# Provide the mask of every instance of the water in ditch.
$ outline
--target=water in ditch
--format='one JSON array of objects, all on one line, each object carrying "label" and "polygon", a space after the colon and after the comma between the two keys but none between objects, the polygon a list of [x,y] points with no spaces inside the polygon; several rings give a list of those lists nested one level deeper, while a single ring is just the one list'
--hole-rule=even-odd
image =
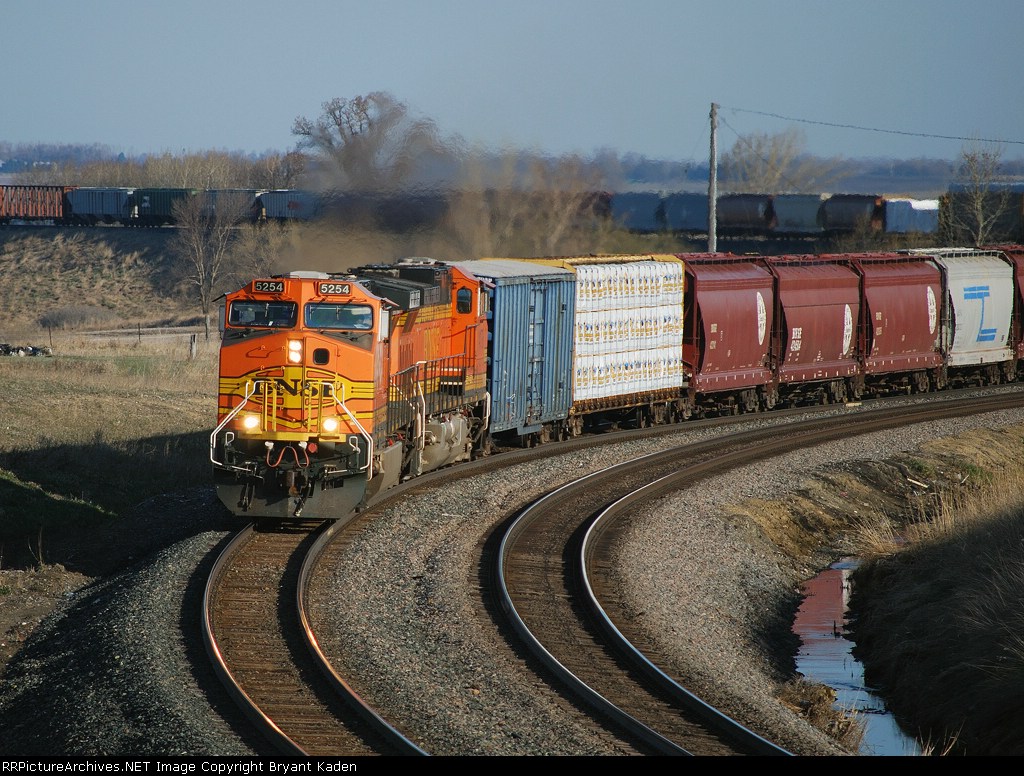
[{"label": "water in ditch", "polygon": [[862,666],[851,654],[853,643],[844,637],[849,589],[849,573],[856,565],[856,560],[844,560],[835,564],[803,585],[804,599],[796,616],[793,629],[803,642],[796,659],[797,670],[809,680],[833,687],[836,693],[836,707],[855,712],[865,729],[860,754],[871,756],[916,756],[921,754],[920,746],[914,738],[903,733],[882,700],[865,686]]}]

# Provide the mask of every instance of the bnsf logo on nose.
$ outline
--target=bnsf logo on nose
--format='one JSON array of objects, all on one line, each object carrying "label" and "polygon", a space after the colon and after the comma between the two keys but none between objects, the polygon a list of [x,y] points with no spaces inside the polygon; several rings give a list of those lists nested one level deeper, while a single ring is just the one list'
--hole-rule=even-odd
[{"label": "bnsf logo on nose", "polygon": [[283,378],[275,378],[274,383],[279,391],[287,393],[293,396],[297,396],[303,393],[315,397],[320,395],[322,391],[328,395],[331,393],[331,385],[324,386],[314,383],[304,383],[300,380],[296,379],[292,380],[287,380]]}]

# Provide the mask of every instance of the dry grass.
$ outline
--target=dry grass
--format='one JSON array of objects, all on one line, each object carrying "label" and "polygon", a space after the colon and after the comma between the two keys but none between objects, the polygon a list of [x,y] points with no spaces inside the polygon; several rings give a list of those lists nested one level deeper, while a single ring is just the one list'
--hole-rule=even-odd
[{"label": "dry grass", "polygon": [[54,357],[9,357],[0,359],[0,382],[13,400],[0,404],[0,541],[28,536],[38,545],[41,532],[51,533],[65,527],[112,519],[147,497],[206,482],[209,477],[207,438],[216,416],[216,346],[203,342],[196,359],[190,361],[187,334],[155,341],[77,337],[55,343]]},{"label": "dry grass", "polygon": [[937,440],[927,445],[917,455],[904,457],[890,464],[907,495],[898,514],[894,512],[885,519],[866,521],[858,530],[855,542],[862,557],[873,558],[888,556],[910,547],[937,543],[973,541],[979,526],[990,524],[1004,514],[1014,514],[1024,502],[1024,473],[1016,465],[1024,436],[1020,430],[978,430],[964,437],[951,440]]},{"label": "dry grass", "polygon": [[1019,468],[1020,428],[977,432],[958,439],[933,444],[918,457],[915,479],[928,485],[928,498],[920,498],[902,519],[861,535],[874,557],[855,572],[852,611],[856,614],[851,629],[869,681],[884,692],[888,703],[904,720],[911,720],[932,753],[983,754],[1024,754],[1019,732],[1023,719],[1019,699],[1024,692],[1024,619],[1019,600],[1024,586],[1024,475]]},{"label": "dry grass", "polygon": [[0,235],[0,282],[11,292],[0,297],[0,341],[22,344],[47,344],[43,342],[25,342],[22,338],[29,335],[35,340],[49,328],[59,331],[93,324],[109,326],[147,324],[159,321],[181,321],[196,313],[175,277],[172,260],[165,251],[166,235],[160,230],[95,229],[88,230],[9,228]]},{"label": "dry grass", "polygon": [[[816,542],[862,559],[854,575],[850,633],[869,685],[880,690],[901,721],[912,720],[928,753],[967,753],[1024,754],[1019,731],[1024,722],[1019,700],[1024,691],[1024,624],[1020,603],[1024,582],[1024,474],[1020,466],[1024,427],[1000,427],[932,441],[916,452],[885,460],[866,460],[823,471],[777,501],[752,500],[729,509],[729,518],[746,517],[785,551],[797,558]],[[825,730],[844,715],[829,707],[828,694],[800,685],[782,688],[782,697]],[[848,729],[834,729],[834,733],[855,735],[855,718]]]},{"label": "dry grass", "polygon": [[780,702],[805,719],[811,725],[827,734],[849,751],[854,752],[859,751],[864,737],[864,727],[856,712],[836,707],[836,692],[830,687],[798,677],[780,687],[779,696]]}]

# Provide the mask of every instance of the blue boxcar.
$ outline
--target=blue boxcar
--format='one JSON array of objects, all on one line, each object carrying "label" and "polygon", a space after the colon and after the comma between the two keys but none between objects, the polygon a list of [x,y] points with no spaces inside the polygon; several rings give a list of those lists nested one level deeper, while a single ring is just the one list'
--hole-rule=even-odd
[{"label": "blue boxcar", "polygon": [[488,318],[491,358],[488,368],[488,387],[492,400],[491,433],[514,432],[520,435],[540,432],[544,424],[566,419],[572,404],[576,274],[563,268],[514,260],[497,259],[459,262],[457,266],[487,282],[490,300]]}]

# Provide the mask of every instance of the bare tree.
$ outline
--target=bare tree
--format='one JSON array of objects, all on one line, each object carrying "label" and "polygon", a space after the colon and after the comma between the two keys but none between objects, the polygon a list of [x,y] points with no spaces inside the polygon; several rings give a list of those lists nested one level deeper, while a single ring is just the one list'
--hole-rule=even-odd
[{"label": "bare tree", "polygon": [[291,231],[288,227],[272,223],[266,224],[248,224],[239,226],[231,249],[229,285],[235,288],[243,286],[254,278],[267,277],[283,269],[279,265],[290,250]]},{"label": "bare tree", "polygon": [[805,154],[805,137],[799,129],[791,129],[777,134],[755,133],[738,137],[731,150],[725,154],[719,164],[721,182],[735,193],[816,193],[832,189],[841,178],[838,159],[823,159]]},{"label": "bare tree", "polygon": [[1013,194],[1009,186],[1001,185],[1002,149],[997,146],[987,146],[977,143],[962,150],[955,178],[946,197],[945,220],[943,227],[950,242],[978,246],[1005,239],[1014,239],[1011,206]]},{"label": "bare tree", "polygon": [[497,169],[483,170],[481,160],[470,166],[471,178],[463,183],[460,194],[452,209],[449,222],[461,251],[469,256],[498,255],[552,255],[597,251],[602,233],[609,230],[603,181],[599,170],[577,156],[546,159],[509,154],[501,158]]},{"label": "bare tree", "polygon": [[435,125],[430,119],[412,119],[406,106],[386,92],[374,92],[367,95],[350,98],[335,98],[324,103],[322,115],[314,120],[299,116],[295,119],[291,133],[299,138],[299,146],[313,152],[320,162],[328,166],[329,188],[369,191],[395,190],[407,184],[424,158],[444,151]]},{"label": "bare tree", "polygon": [[206,193],[176,201],[172,207],[177,225],[176,232],[171,241],[171,249],[177,257],[184,282],[193,287],[204,319],[204,332],[207,340],[210,335],[209,316],[214,298],[227,289],[223,287],[230,278],[235,255],[232,249],[239,234],[239,224],[248,218],[252,203],[248,197],[231,193],[220,193],[214,198]]},{"label": "bare tree", "polygon": [[253,163],[249,180],[252,187],[265,190],[286,189],[295,187],[305,171],[305,156],[298,152],[289,152],[285,154],[267,154],[257,159]]}]

